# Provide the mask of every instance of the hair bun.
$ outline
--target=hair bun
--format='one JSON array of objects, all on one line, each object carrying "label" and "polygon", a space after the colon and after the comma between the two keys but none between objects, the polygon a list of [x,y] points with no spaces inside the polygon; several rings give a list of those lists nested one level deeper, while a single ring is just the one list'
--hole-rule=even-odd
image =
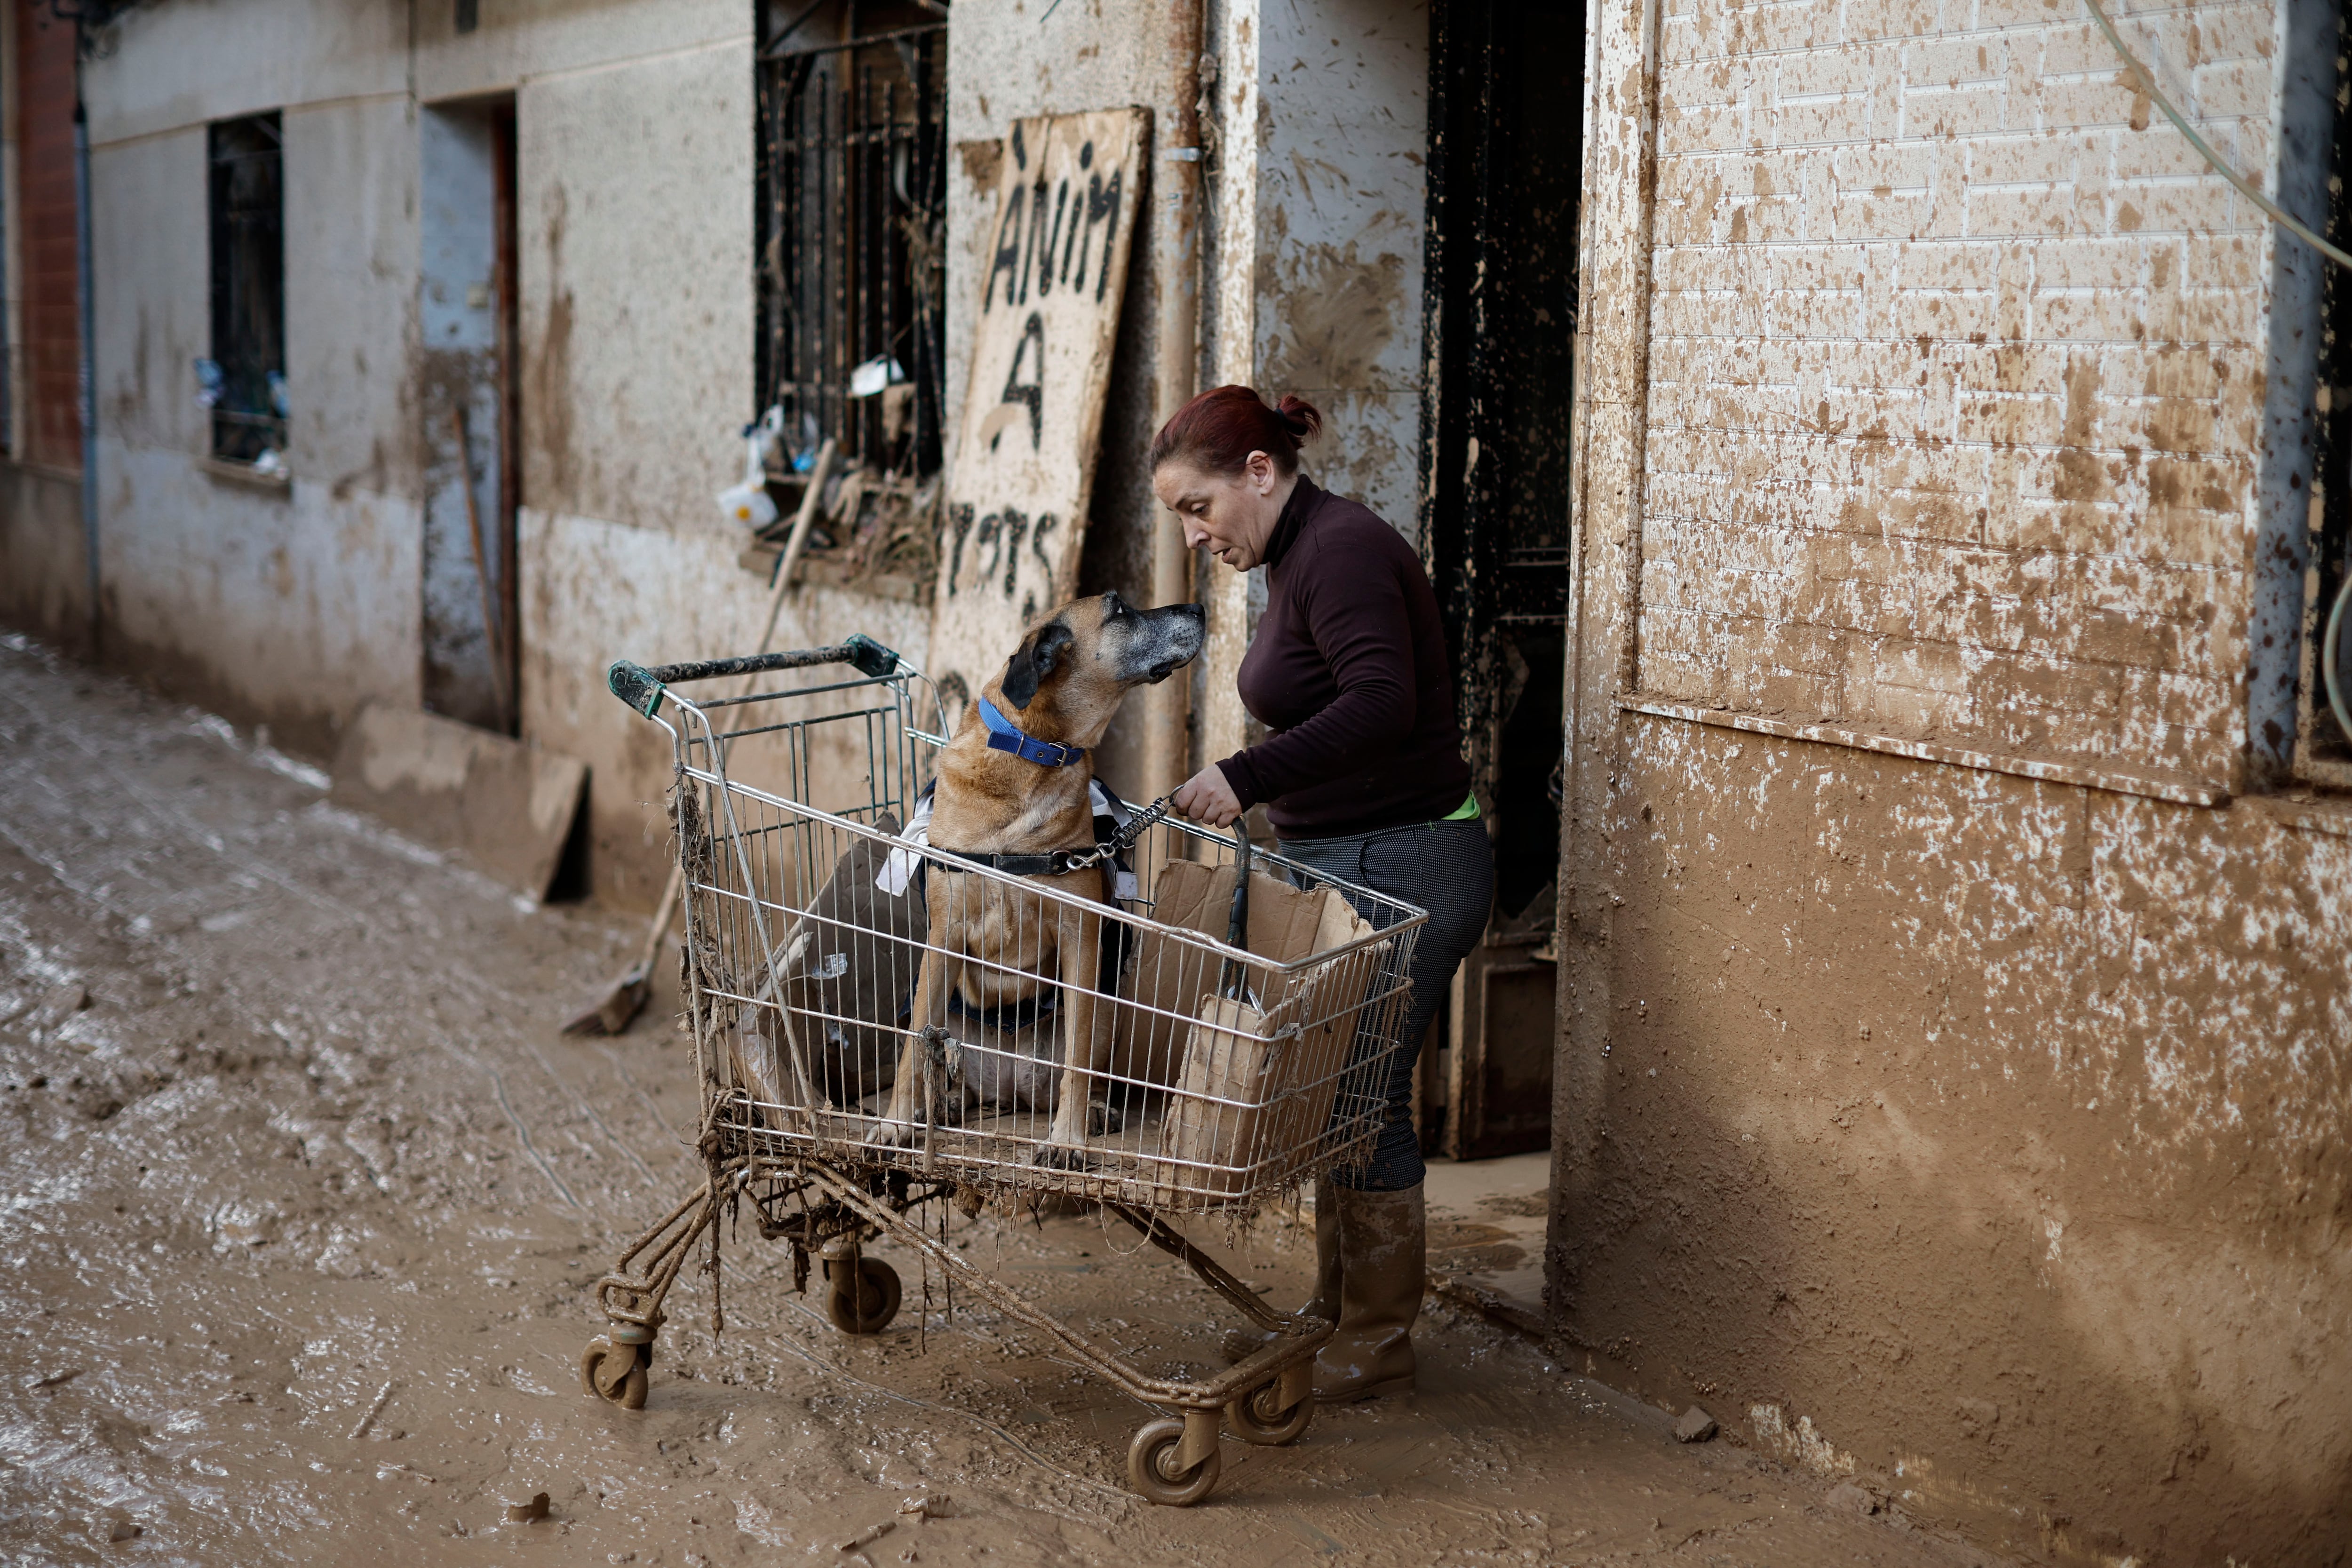
[{"label": "hair bun", "polygon": [[1244,472],[1252,452],[1265,453],[1283,474],[1296,473],[1300,442],[1319,433],[1324,422],[1319,412],[1298,396],[1285,395],[1272,407],[1251,387],[1228,384],[1199,394],[1166,421],[1151,443],[1148,462],[1154,472],[1170,461],[1190,462],[1211,473],[1231,476]]},{"label": "hair bun", "polygon": [[1283,423],[1299,441],[1311,439],[1319,432],[1323,418],[1313,405],[1294,395],[1284,395],[1276,405],[1275,411]]}]

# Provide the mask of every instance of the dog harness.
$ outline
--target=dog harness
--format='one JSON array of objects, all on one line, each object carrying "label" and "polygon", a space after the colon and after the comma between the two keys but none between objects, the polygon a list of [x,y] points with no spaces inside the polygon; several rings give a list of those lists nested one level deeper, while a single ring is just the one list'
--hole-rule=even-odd
[{"label": "dog harness", "polygon": [[1106,891],[1114,902],[1133,900],[1139,888],[1128,850],[1142,827],[1158,819],[1156,812],[1135,813],[1099,778],[1089,783],[1089,801],[1096,840],[1094,848],[1019,854],[951,851],[929,844],[929,831],[936,784],[926,785],[908,821],[875,880],[877,888],[894,899],[916,886],[918,900],[924,868],[931,865],[951,874],[982,866],[1012,876],[1066,875],[1100,864],[1106,876]]},{"label": "dog harness", "polygon": [[[1027,736],[985,697],[980,697],[977,704],[979,715],[989,732],[988,748],[1006,752],[1044,767],[1071,766],[1085,757],[1085,748],[1047,742]],[[1043,874],[1045,868],[1018,874]]]},{"label": "dog harness", "polygon": [[[1142,831],[1166,813],[1164,800],[1139,812],[1133,810],[1101,779],[1089,780],[1089,805],[1097,845],[1092,851],[1069,849],[1027,855],[952,852],[929,844],[929,822],[935,800],[936,780],[923,790],[908,822],[875,879],[875,888],[894,900],[912,890],[916,904],[922,904],[924,877],[929,868],[954,875],[982,866],[1013,876],[1066,874],[1094,863],[1103,870],[1107,900],[1120,908],[1137,898],[1139,887],[1129,851]],[[973,1009],[951,994],[948,1008],[951,1016],[975,1018],[985,1028],[1010,1032],[1025,1028],[1056,1012],[1060,987],[1048,984],[1034,997],[994,1008]],[[1108,995],[1114,991],[1134,933],[1125,922],[1108,922],[1097,991]]]}]

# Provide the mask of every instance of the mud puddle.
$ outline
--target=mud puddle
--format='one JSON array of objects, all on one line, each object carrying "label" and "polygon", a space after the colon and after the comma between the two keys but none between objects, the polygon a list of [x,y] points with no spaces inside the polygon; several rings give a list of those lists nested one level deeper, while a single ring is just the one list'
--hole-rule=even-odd
[{"label": "mud puddle", "polygon": [[[1147,1411],[1055,1357],[1036,1334],[945,1292],[899,1255],[908,1303],[890,1332],[852,1341],[792,1289],[788,1254],[742,1233],[726,1246],[725,1333],[711,1333],[709,1281],[689,1273],[673,1297],[646,1411],[628,1414],[580,1394],[575,1356],[598,1326],[589,1287],[629,1238],[692,1187],[690,1053],[661,1020],[611,1043],[563,1040],[552,1026],[625,958],[630,921],[590,910],[530,910],[485,879],[325,804],[313,778],[215,721],[0,642],[0,1558],[21,1563],[1978,1563],[1977,1553],[1826,1506],[1822,1487],[1723,1444],[1677,1449],[1652,1413],[1556,1371],[1537,1347],[1441,1308],[1423,1321],[1423,1392],[1412,1399],[1321,1414],[1296,1447],[1224,1446],[1219,1490],[1197,1510],[1153,1510],[1125,1492],[1123,1454]],[[983,1216],[955,1234],[1035,1296],[1164,1371],[1206,1370],[1232,1318],[1171,1261],[1082,1215],[1017,1225]],[[1304,1296],[1312,1237],[1277,1219],[1240,1238],[1230,1257],[1282,1305]],[[549,1517],[515,1522],[507,1510],[543,1492]]]}]

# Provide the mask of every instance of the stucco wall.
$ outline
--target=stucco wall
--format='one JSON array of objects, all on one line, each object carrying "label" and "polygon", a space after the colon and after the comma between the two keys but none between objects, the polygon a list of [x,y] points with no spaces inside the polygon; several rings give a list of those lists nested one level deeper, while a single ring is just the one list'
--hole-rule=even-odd
[{"label": "stucco wall", "polygon": [[1626,735],[1608,826],[1622,847],[1606,888],[1615,1018],[1602,1043],[1607,1133],[1591,1152],[1591,1190],[1558,1240],[1567,1322],[1606,1375],[1675,1404],[1701,1401],[1769,1452],[1867,1482],[2001,1549],[2072,1563],[2326,1562],[2352,1538],[2352,1260],[2343,1226],[2352,1198],[2352,992],[2342,942],[2352,917],[2352,819],[2295,827],[2254,801],[2215,811],[1642,717]]},{"label": "stucco wall", "polygon": [[[744,540],[726,524],[711,498],[740,468],[740,422],[752,412],[751,57],[748,26],[738,38],[524,81],[517,95],[522,376],[521,681],[526,732],[591,762],[594,874],[601,889],[644,899],[658,889],[665,827],[648,804],[661,800],[670,762],[666,738],[603,693],[601,671],[616,656],[657,662],[751,651],[763,585],[733,563]],[[804,646],[814,635],[799,595],[778,631],[781,647]]]},{"label": "stucco wall", "polygon": [[[1864,1484],[2002,1549],[2063,1563],[2329,1562],[2352,1541],[2352,1434],[2343,1237],[2352,1172],[2338,1143],[2352,1089],[2352,971],[2343,945],[2352,811],[2241,798],[2273,238],[2129,88],[2088,17],[2032,5],[1665,5],[1649,37],[1641,5],[1596,5],[1585,218],[1587,375],[1579,411],[1577,651],[1572,661],[1551,1297],[1559,1327],[1600,1372],[1673,1404],[1700,1401],[1764,1447]],[[2203,4],[2135,13],[2123,26],[2227,156],[2258,170],[2271,160],[2283,19],[2270,5]],[[1724,721],[1815,727],[1835,745],[1729,731]]]},{"label": "stucco wall", "polygon": [[[1208,7],[1207,133],[1214,147],[1204,228],[1203,361],[1207,384],[1243,382],[1270,397],[1300,392],[1329,416],[1326,435],[1303,456],[1311,471],[1337,492],[1365,502],[1409,536],[1417,536],[1416,489],[1423,346],[1420,282],[1426,195],[1428,7],[1404,0],[1305,0],[1271,6],[1257,0],[1223,0]],[[1208,609],[1208,636],[1195,689],[1198,758],[1211,762],[1249,743],[1253,726],[1235,692],[1235,675],[1265,594],[1263,577],[1243,581],[1212,562],[1202,568],[1201,596]]]},{"label": "stucco wall", "polygon": [[[99,284],[101,502],[110,653],[154,678],[321,751],[363,701],[420,701],[422,485],[417,102],[512,92],[517,108],[522,500],[518,524],[524,737],[590,763],[597,887],[624,900],[652,896],[667,857],[657,808],[669,762],[665,739],[604,694],[602,671],[615,656],[658,660],[749,651],[766,607],[765,585],[734,563],[743,539],[717,516],[712,496],[740,471],[740,425],[752,414],[751,13],[740,0],[619,6],[560,0],[487,7],[475,33],[456,37],[447,8],[419,13],[414,52],[404,13],[223,0],[132,12],[89,69]],[[268,108],[284,110],[290,490],[276,494],[209,474],[191,363],[209,352],[204,123]],[[898,603],[804,589],[787,605],[777,642],[800,647],[864,629],[921,660],[928,618]]]},{"label": "stucco wall", "polygon": [[[1822,5],[1735,14],[1675,5],[1663,21],[1641,605],[1643,689],[1690,700],[2229,781],[2241,748],[2258,420],[2264,374],[2270,244],[2263,219],[2119,81],[2116,58],[2086,16],[1992,6],[1963,28],[1931,9],[1857,12]],[[2253,170],[2273,161],[2274,7],[2203,1],[2128,25],[2223,154]]]},{"label": "stucco wall", "polygon": [[[414,440],[401,416],[415,304],[415,139],[404,100],[405,23],[388,13],[240,3],[142,10],[118,26],[84,73],[90,121],[102,593],[107,655],[179,691],[279,726],[298,744],[323,750],[341,721],[366,700],[416,701],[416,581]],[[194,359],[211,354],[205,123],[212,119],[282,110],[290,489],[276,492],[208,474],[209,419],[195,401]]]},{"label": "stucco wall", "polygon": [[1254,381],[1268,397],[1296,392],[1326,414],[1328,433],[1306,456],[1319,484],[1369,506],[1410,538],[1418,534],[1417,479],[1423,356],[1422,295],[1428,132],[1429,14],[1423,0],[1325,0],[1259,7],[1259,140],[1256,153]]},{"label": "stucco wall", "polygon": [[[315,748],[364,700],[416,700],[416,522],[411,440],[401,415],[415,299],[414,132],[403,99],[378,93],[283,109],[289,488],[277,492],[205,472],[209,416],[197,404],[194,360],[210,353],[205,132],[202,121],[171,131],[155,127],[146,95],[199,102],[188,48],[126,48],[113,59],[104,98],[93,89],[91,166],[102,584],[108,656],[243,715],[270,720]],[[271,106],[223,57],[213,111],[221,116]],[[142,61],[168,64],[166,80],[140,80]]]}]

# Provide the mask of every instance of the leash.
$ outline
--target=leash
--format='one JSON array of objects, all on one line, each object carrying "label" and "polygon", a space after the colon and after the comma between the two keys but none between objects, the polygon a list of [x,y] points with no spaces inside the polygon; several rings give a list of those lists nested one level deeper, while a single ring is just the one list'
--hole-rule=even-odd
[{"label": "leash", "polygon": [[1108,838],[1086,850],[1063,850],[1026,854],[955,852],[929,846],[925,852],[925,858],[945,871],[961,872],[980,866],[1014,876],[1064,875],[1103,864],[1128,851],[1144,833],[1171,814],[1173,791],[1129,815],[1128,821]]},{"label": "leash", "polygon": [[1129,815],[1128,822],[1117,830],[1110,839],[1101,842],[1089,851],[1060,853],[1071,855],[1073,869],[1101,863],[1128,851],[1143,834],[1171,813],[1173,790]]}]

